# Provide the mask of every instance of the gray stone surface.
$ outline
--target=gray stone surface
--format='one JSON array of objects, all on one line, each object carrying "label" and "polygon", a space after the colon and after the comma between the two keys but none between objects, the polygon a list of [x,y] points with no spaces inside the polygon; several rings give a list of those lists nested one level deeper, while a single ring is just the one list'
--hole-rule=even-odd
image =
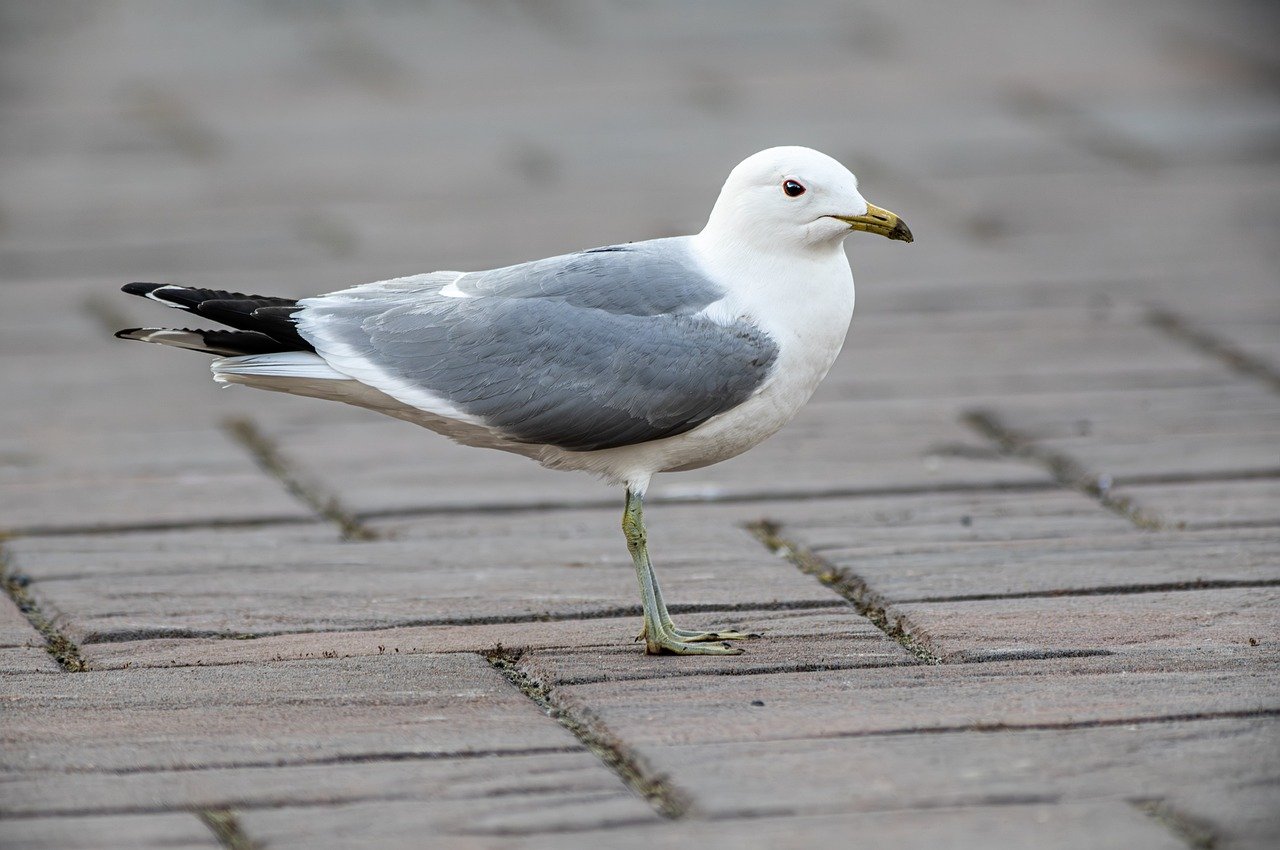
[{"label": "gray stone surface", "polygon": [[1227,481],[1214,480],[1182,484],[1156,484],[1119,486],[1114,491],[1117,496],[1132,499],[1141,505],[1156,505],[1164,517],[1177,527],[1185,529],[1224,527],[1272,527],[1278,524],[1276,517],[1280,514],[1280,485],[1275,477],[1257,480]]},{"label": "gray stone surface", "polygon": [[[1093,535],[1002,541],[989,539],[947,543],[922,542],[900,546],[847,546],[819,551],[824,560],[866,578],[888,599],[905,601],[963,599],[1034,594],[1041,596],[1182,587],[1192,589],[1205,582],[1252,584],[1275,583],[1280,577],[1276,535],[1268,528],[1233,531],[1179,532],[1141,532],[1133,529],[1117,534]],[[810,536],[800,531],[795,537],[803,542]],[[983,523],[975,518],[973,528]]]},{"label": "gray stone surface", "polygon": [[1074,597],[903,604],[893,606],[893,616],[904,618],[941,656],[982,657],[992,654],[1105,649],[1128,653],[1157,651],[1172,655],[1220,653],[1228,657],[1259,658],[1275,651],[1277,628],[1280,623],[1280,588],[1268,587]]},{"label": "gray stone surface", "polygon": [[[427,517],[383,526],[384,539],[359,544],[339,541],[332,528],[319,524],[255,529],[178,531],[98,537],[66,536],[15,539],[10,545],[12,567],[32,579],[29,591],[52,611],[61,612],[63,629],[84,643],[145,637],[270,634],[285,631],[350,630],[417,624],[483,622],[626,614],[640,609],[635,574],[619,525],[621,510],[593,510]],[[772,557],[743,527],[751,512],[664,505],[647,511],[651,547],[669,604],[750,608],[830,603],[830,591]]]},{"label": "gray stone surface", "polygon": [[[1250,754],[1276,752],[1276,722],[1272,720],[1210,720],[1099,728],[856,737],[642,748],[641,752],[657,769],[680,776],[683,782],[700,790],[698,802],[708,813],[723,815],[755,810],[809,813],[968,806],[994,803],[1123,800],[1136,796],[1160,797],[1179,790],[1243,784],[1272,784],[1275,767]],[[849,781],[849,764],[859,764],[858,782]],[[1273,805],[1278,796],[1273,783],[1263,803]]]},{"label": "gray stone surface", "polygon": [[[1177,850],[1185,846],[1163,826],[1123,803],[1001,805],[920,811],[736,818],[631,825],[621,828],[516,836],[484,835],[482,823],[465,834],[449,836],[449,846],[463,848],[684,848],[694,846],[724,846],[786,850],[846,846],[851,842],[872,840],[896,848],[928,850],[939,847],[1028,846],[1047,848],[1079,848]],[[413,848],[421,846],[423,830],[431,827],[430,816],[407,804],[375,803],[333,807],[299,821],[301,813],[290,809],[248,812],[245,817],[246,829],[270,842],[272,848],[342,848],[357,834],[373,848]]]},{"label": "gray stone surface", "polygon": [[282,660],[450,652],[488,652],[500,647],[516,652],[532,649],[572,649],[581,666],[580,675],[593,678],[645,678],[652,675],[698,675],[711,671],[730,673],[876,666],[914,662],[913,656],[843,602],[833,599],[834,604],[816,608],[727,610],[680,614],[681,626],[708,629],[735,626],[763,635],[747,644],[748,656],[729,658],[704,657],[681,659],[645,656],[634,639],[640,627],[640,616],[379,629],[368,631],[309,632],[261,637],[253,640],[197,639],[160,639],[88,644],[81,649],[94,670],[131,667],[200,666]]},{"label": "gray stone surface", "polygon": [[11,599],[5,597],[0,599],[0,648],[17,648],[39,646],[43,643],[41,637]]},{"label": "gray stone surface", "polygon": [[655,821],[660,818],[645,802],[632,794],[591,753],[579,752],[473,758],[392,759],[333,764],[110,774],[25,772],[0,778],[5,793],[0,800],[0,813],[11,819],[76,814],[92,815],[216,808],[242,809],[294,805],[313,807],[371,800],[413,800],[442,827],[487,822],[507,831],[562,829],[603,824]]},{"label": "gray stone surface", "polygon": [[[1086,723],[1117,725],[1173,715],[1246,714],[1280,708],[1280,666],[1274,652],[1262,664],[1247,660],[1217,664],[1150,662],[1144,665],[1106,657],[829,671],[821,677],[781,671],[767,676],[688,677],[620,683],[612,680],[575,684],[576,659],[563,660],[562,653],[540,652],[522,663],[534,675],[553,682],[569,681],[557,688],[562,697],[590,711],[620,737],[637,746],[831,738],[983,729],[1048,727]],[[1169,692],[1177,688],[1176,710],[1172,708]]]},{"label": "gray stone surface", "polygon": [[1240,783],[1202,791],[1198,793],[1191,789],[1177,791],[1168,797],[1165,804],[1174,817],[1184,819],[1192,826],[1215,836],[1218,846],[1230,848],[1257,848],[1261,850],[1271,846],[1280,827],[1280,807],[1276,807],[1277,797],[1273,783],[1248,784]]},{"label": "gray stone surface", "polygon": [[[664,497],[727,498],[797,495],[835,490],[921,489],[1049,480],[1042,471],[996,459],[935,455],[933,448],[971,437],[950,409],[913,400],[833,401],[803,410],[787,428],[787,438],[766,442],[752,452],[710,468],[673,476],[658,476],[651,492],[657,501]],[[585,478],[542,471],[525,459],[493,453],[476,453],[398,422],[361,422],[332,424],[323,421],[268,432],[287,452],[359,513],[442,508],[512,506],[566,503],[613,505],[621,499],[621,492]],[[791,473],[781,480],[769,471],[785,468]],[[450,480],[449,487],[432,486],[439,480]],[[857,439],[850,439],[850,428],[856,428]]]},{"label": "gray stone surface", "polygon": [[0,673],[47,672],[59,672],[60,668],[45,649],[45,640],[28,621],[13,601],[7,597],[0,597]]},{"label": "gray stone surface", "polygon": [[[1275,449],[1278,430],[1275,392],[1236,379],[1210,388],[1186,388],[1099,393],[1056,393],[1035,399],[1009,399],[994,407],[1003,422],[1042,449],[1068,456],[1096,475],[1107,475],[1118,485],[1150,475],[1213,477],[1255,473],[1261,469],[1274,471],[1280,458]],[[1154,501],[1150,507],[1160,514],[1162,505]],[[1185,517],[1169,516],[1173,522]]]},{"label": "gray stone surface", "polygon": [[0,829],[5,847],[15,850],[134,850],[138,848],[152,848],[156,850],[184,850],[188,848],[208,848],[214,850],[222,846],[211,831],[191,812],[162,814],[36,818],[6,821]]},{"label": "gray stone surface", "polygon": [[581,745],[560,726],[545,721],[540,711],[475,654],[393,656],[389,658],[338,659],[161,670],[97,671],[74,676],[5,677],[2,769],[92,773],[192,771],[197,769],[355,761],[372,757],[428,759],[488,752],[578,750]]},{"label": "gray stone surface", "polygon": [[0,673],[24,673],[37,672],[54,673],[61,672],[61,668],[43,648],[37,647],[2,647],[0,651]]}]

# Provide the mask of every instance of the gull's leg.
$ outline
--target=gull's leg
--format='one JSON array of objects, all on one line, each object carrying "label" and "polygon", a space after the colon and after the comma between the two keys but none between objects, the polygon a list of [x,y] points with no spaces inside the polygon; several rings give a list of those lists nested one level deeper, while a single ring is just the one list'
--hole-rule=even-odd
[{"label": "gull's leg", "polygon": [[664,602],[660,586],[655,572],[650,568],[649,577],[656,600],[659,619],[669,632],[679,639],[686,642],[698,642],[754,639],[762,636],[758,634],[741,632],[736,630],[725,629],[713,631],[700,631],[683,629],[676,626],[673,622]]},{"label": "gull's leg", "polygon": [[[642,512],[642,496],[628,487],[622,525],[628,548],[632,555],[641,592],[644,617],[642,636],[646,642],[646,651],[650,654],[672,653],[677,654],[739,654],[742,650],[722,644],[704,642],[715,639],[708,637],[692,640],[679,634],[662,604],[647,550],[647,541]],[[706,633],[685,633],[691,635],[700,635]]]}]

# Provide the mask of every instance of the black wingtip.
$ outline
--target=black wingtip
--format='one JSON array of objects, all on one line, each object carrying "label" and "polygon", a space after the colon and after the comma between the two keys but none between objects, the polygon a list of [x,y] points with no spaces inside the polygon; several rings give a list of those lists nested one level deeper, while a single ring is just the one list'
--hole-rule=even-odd
[{"label": "black wingtip", "polygon": [[121,287],[122,292],[133,295],[144,296],[165,285],[163,284],[144,282],[130,282]]},{"label": "black wingtip", "polygon": [[134,339],[137,337],[129,336],[144,330],[143,328],[127,328],[115,332],[114,337],[120,339]]}]

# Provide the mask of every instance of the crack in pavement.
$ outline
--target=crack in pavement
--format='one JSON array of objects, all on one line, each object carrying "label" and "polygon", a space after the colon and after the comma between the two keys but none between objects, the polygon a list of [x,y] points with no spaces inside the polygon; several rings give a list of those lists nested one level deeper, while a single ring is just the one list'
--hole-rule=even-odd
[{"label": "crack in pavement", "polygon": [[1280,371],[1261,358],[1253,355],[1214,334],[1197,327],[1180,314],[1162,307],[1150,306],[1146,314],[1146,322],[1177,340],[1221,362],[1239,374],[1266,382],[1273,391],[1280,392]]},{"label": "crack in pavement", "polygon": [[3,539],[0,539],[0,581],[4,591],[31,625],[44,638],[46,651],[65,672],[84,672],[89,669],[87,661],[82,657],[79,646],[57,627],[55,620],[44,612],[30,591],[31,578],[12,570],[7,550],[3,546]]},{"label": "crack in pavement", "polygon": [[688,814],[692,805],[688,794],[672,784],[667,777],[656,772],[636,753],[586,710],[575,705],[548,682],[551,677],[533,672],[523,660],[524,653],[506,649],[499,645],[484,656],[493,668],[567,730],[624,782],[627,787],[650,803],[657,813],[668,819],[679,819]]},{"label": "crack in pavement", "polygon": [[806,548],[781,536],[781,525],[765,519],[748,525],[747,530],[772,552],[787,559],[802,572],[815,578],[847,600],[865,618],[925,664],[938,664],[942,662],[942,654],[937,652],[924,632],[899,614],[890,614],[888,601],[870,587],[866,580],[849,571],[838,568]]},{"label": "crack in pavement", "polygon": [[233,418],[224,421],[223,426],[229,436],[248,451],[261,468],[281,483],[289,493],[312,509],[318,516],[338,526],[345,541],[364,541],[378,539],[380,535],[343,506],[337,497],[329,493],[301,473],[294,463],[285,458],[276,442],[272,440],[249,418]]},{"label": "crack in pavement", "polygon": [[963,422],[996,444],[1006,456],[1030,460],[1045,468],[1061,486],[1074,489],[1090,497],[1109,510],[1127,519],[1136,526],[1145,530],[1159,530],[1166,527],[1164,521],[1153,513],[1141,507],[1130,497],[1117,495],[1111,491],[1114,483],[1107,477],[1090,471],[1074,458],[1064,453],[1054,451],[1036,443],[1033,439],[1009,426],[993,411],[985,409],[973,409],[962,415]]}]

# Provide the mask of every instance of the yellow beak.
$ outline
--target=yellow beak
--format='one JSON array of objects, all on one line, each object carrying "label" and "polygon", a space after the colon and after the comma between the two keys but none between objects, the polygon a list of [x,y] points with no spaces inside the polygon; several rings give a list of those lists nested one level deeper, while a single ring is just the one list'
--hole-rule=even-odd
[{"label": "yellow beak", "polygon": [[836,215],[832,217],[849,224],[851,229],[878,234],[894,240],[913,242],[913,237],[909,227],[895,214],[871,204],[867,204],[867,214],[859,216],[848,216]]}]

